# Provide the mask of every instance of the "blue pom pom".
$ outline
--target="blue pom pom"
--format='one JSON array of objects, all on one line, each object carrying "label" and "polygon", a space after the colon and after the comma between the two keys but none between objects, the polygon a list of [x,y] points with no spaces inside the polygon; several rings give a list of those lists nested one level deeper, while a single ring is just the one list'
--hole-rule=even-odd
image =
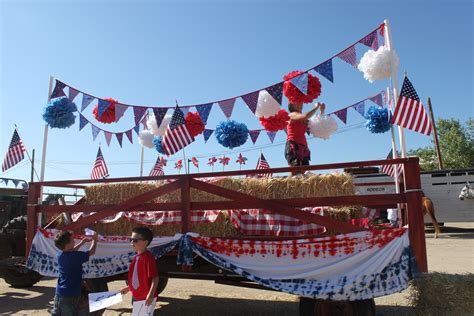
[{"label": "blue pom pom", "polygon": [[242,145],[248,140],[249,131],[247,127],[244,123],[240,123],[233,120],[228,120],[219,123],[216,128],[215,133],[216,138],[219,143],[223,146],[231,149]]},{"label": "blue pom pom", "polygon": [[77,111],[77,106],[66,97],[58,97],[50,100],[47,105],[44,111],[43,116],[44,121],[52,128],[67,128],[74,124],[76,116],[72,113]]},{"label": "blue pom pom", "polygon": [[382,133],[387,132],[390,128],[391,124],[390,123],[390,117],[387,108],[371,106],[367,112],[366,115],[367,120],[365,124],[367,130],[373,133]]},{"label": "blue pom pom", "polygon": [[154,137],[153,140],[154,146],[155,144],[155,148],[160,154],[164,154],[165,155],[166,153],[162,145],[162,137]]}]

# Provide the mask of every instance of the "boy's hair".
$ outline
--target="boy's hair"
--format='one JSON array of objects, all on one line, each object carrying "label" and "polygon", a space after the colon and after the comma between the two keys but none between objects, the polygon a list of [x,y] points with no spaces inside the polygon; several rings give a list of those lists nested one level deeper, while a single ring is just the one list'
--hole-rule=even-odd
[{"label": "boy's hair", "polygon": [[69,231],[62,231],[56,235],[54,243],[55,243],[55,246],[61,250],[64,250],[65,246],[69,243],[70,243],[72,237],[72,233]]},{"label": "boy's hair", "polygon": [[136,227],[132,229],[132,232],[140,235],[144,240],[148,241],[148,245],[146,246],[150,245],[151,242],[153,238],[153,233],[149,228],[141,226],[142,227]]}]

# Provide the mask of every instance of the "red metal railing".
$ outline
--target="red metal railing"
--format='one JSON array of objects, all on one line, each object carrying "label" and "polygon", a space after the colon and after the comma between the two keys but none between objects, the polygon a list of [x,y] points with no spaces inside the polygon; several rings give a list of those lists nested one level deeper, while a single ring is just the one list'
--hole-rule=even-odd
[{"label": "red metal railing", "polygon": [[[417,260],[420,271],[427,272],[427,264],[423,217],[421,206],[421,185],[418,158],[410,158],[315,165],[300,167],[273,168],[264,171],[270,173],[303,172],[310,170],[316,170],[339,169],[365,166],[377,166],[385,164],[403,164],[405,177],[404,182],[405,191],[397,194],[385,194],[287,199],[262,199],[224,188],[198,180],[209,177],[224,177],[261,174],[262,170],[249,170],[150,177],[140,177],[94,180],[73,180],[30,183],[28,203],[27,244],[26,254],[27,256],[37,227],[37,213],[51,214],[65,212],[95,212],[95,214],[82,218],[62,229],[79,230],[99,220],[122,211],[149,211],[182,210],[182,233],[188,232],[191,225],[190,215],[193,210],[257,209],[265,209],[275,213],[290,216],[309,223],[313,223],[345,233],[363,230],[363,228],[312,213],[300,211],[298,208],[310,206],[327,206],[360,205],[373,207],[401,203],[405,203],[408,218],[410,243]],[[87,205],[83,204],[84,200],[69,206],[58,205],[52,206],[38,204],[41,186],[73,188],[84,188],[86,184],[114,183],[123,182],[152,181],[150,180],[171,180],[167,184],[118,204]],[[226,201],[192,202],[190,192],[191,188],[203,191],[226,198]],[[149,202],[160,196],[179,189],[181,202],[163,203]]]}]

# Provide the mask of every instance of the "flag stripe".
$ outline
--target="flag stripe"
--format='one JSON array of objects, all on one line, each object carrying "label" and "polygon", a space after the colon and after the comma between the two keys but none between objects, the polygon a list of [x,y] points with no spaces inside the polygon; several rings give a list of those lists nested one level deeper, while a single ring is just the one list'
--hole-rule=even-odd
[{"label": "flag stripe", "polygon": [[424,108],[422,103],[419,98],[410,81],[405,77],[392,121],[392,124],[396,124],[409,129],[429,136],[431,134],[432,126],[427,113]]},{"label": "flag stripe", "polygon": [[20,137],[16,129],[15,129],[8,149],[4,160],[2,164],[2,172],[4,172],[12,167],[17,164],[24,159],[24,153],[26,150]]},{"label": "flag stripe", "polygon": [[107,167],[101,151],[100,146],[98,152],[95,162],[94,163],[94,164],[91,175],[91,179],[101,179],[109,176]]}]

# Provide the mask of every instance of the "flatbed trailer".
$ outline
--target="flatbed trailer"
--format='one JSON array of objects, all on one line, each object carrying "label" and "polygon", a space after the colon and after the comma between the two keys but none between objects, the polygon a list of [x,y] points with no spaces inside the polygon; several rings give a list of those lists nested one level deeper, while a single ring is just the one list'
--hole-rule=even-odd
[{"label": "flatbed trailer", "polygon": [[[282,199],[262,199],[208,183],[201,180],[211,177],[255,176],[263,172],[259,170],[250,170],[148,177],[119,178],[113,179],[53,181],[30,183],[28,202],[27,244],[25,256],[28,257],[34,236],[38,228],[38,214],[45,214],[49,216],[62,213],[87,212],[94,212],[94,214],[78,219],[60,229],[82,232],[84,228],[102,219],[120,212],[131,211],[162,211],[181,210],[181,233],[185,234],[190,232],[191,222],[191,211],[200,210],[264,209],[276,214],[286,215],[306,222],[320,225],[340,233],[352,233],[366,230],[366,228],[315,214],[301,211],[302,207],[356,205],[374,208],[392,204],[404,204],[407,212],[409,243],[419,271],[427,273],[427,258],[421,206],[421,184],[418,158],[410,157],[401,159],[365,161],[267,169],[265,173],[279,174],[281,173],[332,170],[365,166],[378,166],[384,164],[403,164],[406,176],[404,186],[406,191],[398,193]],[[88,185],[115,183],[149,181],[154,180],[167,180],[167,184],[117,204],[86,204],[86,196],[73,205],[38,205],[41,187],[56,187],[78,189],[83,189]],[[176,266],[176,252],[171,252],[157,261],[161,276],[166,282],[168,278],[181,278],[213,280],[217,283],[267,289],[236,274],[222,269],[211,264],[207,261],[196,257],[192,267]],[[222,201],[192,202],[190,192],[191,188],[219,196],[227,199]],[[176,190],[180,190],[180,201],[164,203],[152,202],[156,198]],[[232,239],[261,240],[287,240],[292,238],[280,237],[243,236]],[[102,279],[106,281],[123,279],[123,274]],[[307,300],[303,300],[299,308],[307,310]],[[315,311],[314,302],[310,303],[310,310]],[[300,236],[295,238],[310,238],[316,236]],[[374,300],[369,300],[372,305]]]}]

